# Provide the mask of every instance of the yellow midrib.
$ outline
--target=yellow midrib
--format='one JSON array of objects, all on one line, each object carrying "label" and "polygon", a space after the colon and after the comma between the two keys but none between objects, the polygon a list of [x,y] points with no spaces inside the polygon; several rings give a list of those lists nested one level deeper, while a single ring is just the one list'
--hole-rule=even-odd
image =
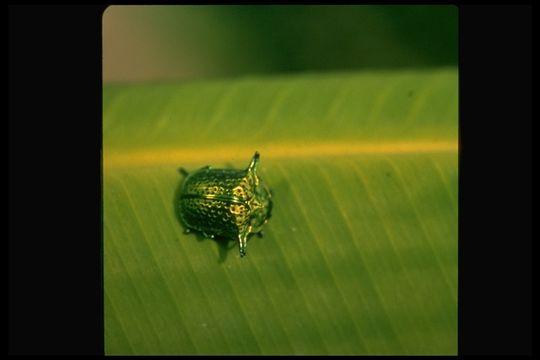
[{"label": "yellow midrib", "polygon": [[364,142],[342,142],[308,143],[294,142],[266,144],[260,146],[246,145],[224,145],[203,147],[171,148],[157,148],[124,150],[103,148],[103,168],[108,169],[127,167],[161,166],[166,165],[178,166],[194,163],[211,163],[216,164],[235,160],[248,161],[255,151],[259,151],[263,159],[291,159],[311,157],[332,157],[352,155],[371,154],[431,153],[458,153],[458,140],[419,141],[377,142],[368,143]]}]

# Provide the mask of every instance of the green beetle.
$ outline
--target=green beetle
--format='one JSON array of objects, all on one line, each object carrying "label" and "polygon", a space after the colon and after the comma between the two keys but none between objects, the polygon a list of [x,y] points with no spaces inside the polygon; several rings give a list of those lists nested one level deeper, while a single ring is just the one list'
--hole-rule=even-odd
[{"label": "green beetle", "polygon": [[228,169],[213,169],[209,165],[189,174],[184,171],[187,176],[182,185],[178,206],[180,216],[187,230],[192,229],[200,232],[207,237],[213,238],[217,236],[229,239],[236,239],[239,243],[240,257],[245,256],[247,239],[250,234],[261,232],[262,227],[270,218],[272,206],[271,193],[268,187],[257,175],[257,167],[261,156],[256,151],[250,163],[246,170]]}]

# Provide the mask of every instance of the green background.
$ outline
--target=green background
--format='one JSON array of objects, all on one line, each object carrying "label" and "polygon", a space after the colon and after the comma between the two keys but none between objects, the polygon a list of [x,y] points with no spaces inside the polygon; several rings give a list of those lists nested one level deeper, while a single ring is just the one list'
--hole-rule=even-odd
[{"label": "green background", "polygon": [[109,6],[103,16],[104,81],[109,82],[135,82],[145,80],[179,80],[237,76],[247,74],[277,74],[322,71],[401,68],[428,68],[458,65],[458,12],[456,6],[424,5],[409,6],[399,5],[375,6],[356,5],[280,6],[259,6]]}]

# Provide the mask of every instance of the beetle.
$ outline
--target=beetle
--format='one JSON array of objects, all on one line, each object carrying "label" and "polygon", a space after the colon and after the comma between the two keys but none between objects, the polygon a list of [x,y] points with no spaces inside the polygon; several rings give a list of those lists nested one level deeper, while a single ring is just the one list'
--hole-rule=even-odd
[{"label": "beetle", "polygon": [[262,226],[267,223],[270,217],[273,204],[270,190],[257,174],[257,169],[260,159],[259,153],[255,152],[254,156],[246,169],[217,169],[207,166],[188,174],[184,169],[179,170],[186,176],[182,185],[178,204],[180,217],[188,232],[192,229],[200,232],[205,236],[211,238],[217,236],[238,241],[240,256],[245,256],[247,240],[250,234],[261,234]]}]

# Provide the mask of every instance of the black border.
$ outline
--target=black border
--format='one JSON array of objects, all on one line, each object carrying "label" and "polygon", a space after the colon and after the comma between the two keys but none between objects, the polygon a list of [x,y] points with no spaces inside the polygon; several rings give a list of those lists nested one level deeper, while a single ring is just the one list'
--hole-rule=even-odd
[{"label": "black border", "polygon": [[466,6],[460,7],[460,36],[459,40],[460,58],[460,126],[459,209],[459,354],[528,355],[532,353],[532,191],[532,123],[531,82],[532,6]]},{"label": "black border", "polygon": [[9,202],[9,270],[8,274],[9,320],[9,354],[103,354],[103,309],[101,240],[101,190],[100,179],[101,157],[101,17],[104,6],[9,6],[8,49],[9,65],[9,148],[8,152]]},{"label": "black border", "polygon": [[[10,6],[8,37],[9,116],[8,135],[9,255],[8,284],[9,354],[103,354],[103,307],[101,243],[95,239],[101,239],[101,15],[106,6]],[[459,326],[459,355],[532,354],[532,349],[532,205],[531,26],[532,6],[461,6],[459,10],[460,26],[460,119]],[[68,226],[58,227],[59,219]]]}]

